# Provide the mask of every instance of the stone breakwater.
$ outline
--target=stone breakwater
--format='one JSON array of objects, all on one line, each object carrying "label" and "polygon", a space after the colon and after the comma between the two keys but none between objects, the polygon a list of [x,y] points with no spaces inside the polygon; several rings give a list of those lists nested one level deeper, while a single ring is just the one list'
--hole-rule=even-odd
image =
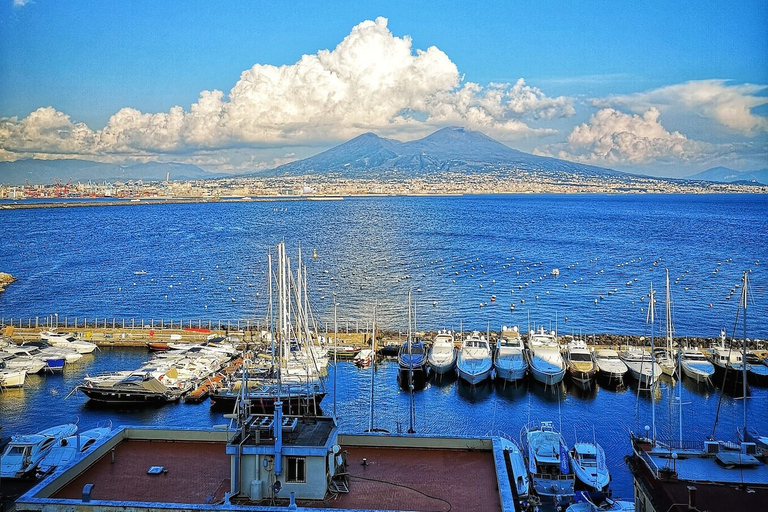
[{"label": "stone breakwater", "polygon": [[0,272],[0,292],[3,292],[7,286],[8,285],[18,280],[10,274],[2,272]]}]

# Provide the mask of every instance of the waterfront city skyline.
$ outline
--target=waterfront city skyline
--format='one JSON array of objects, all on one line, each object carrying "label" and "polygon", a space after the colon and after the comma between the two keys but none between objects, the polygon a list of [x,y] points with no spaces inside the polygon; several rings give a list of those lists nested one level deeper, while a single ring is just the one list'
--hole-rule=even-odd
[{"label": "waterfront city skyline", "polygon": [[480,8],[458,4],[334,3],[325,5],[300,2],[265,5],[241,2],[222,5],[82,2],[72,5],[45,1],[5,0],[0,8],[0,68],[0,160],[73,158],[123,164],[147,161],[191,163],[208,170],[235,174],[256,171],[310,156],[367,131],[402,141],[420,138],[443,126],[460,126],[483,132],[521,151],[642,174],[681,177],[718,165],[746,171],[768,166],[768,65],[768,10],[761,2],[745,2],[736,11],[711,1],[691,6],[673,6],[656,2],[639,5],[490,2]]}]

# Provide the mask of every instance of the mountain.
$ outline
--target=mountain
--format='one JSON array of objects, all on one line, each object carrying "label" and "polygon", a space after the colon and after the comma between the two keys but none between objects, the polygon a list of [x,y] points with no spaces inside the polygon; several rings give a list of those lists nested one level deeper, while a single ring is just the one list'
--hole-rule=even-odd
[{"label": "mountain", "polygon": [[500,169],[530,172],[577,174],[583,176],[619,176],[625,174],[613,170],[528,154],[511,148],[480,132],[454,127],[441,129],[422,139],[406,142],[383,138],[371,133],[366,133],[340,145],[308,158],[280,166],[268,171],[259,173],[260,176],[294,176],[310,174],[325,174],[350,178],[391,176],[408,177],[421,176],[445,172],[482,173]]},{"label": "mountain", "polygon": [[702,180],[706,181],[730,183],[737,182],[756,182],[762,184],[768,184],[768,168],[751,171],[739,171],[720,166],[708,169],[704,171],[688,176],[687,179],[692,180]]},{"label": "mountain", "polygon": [[27,181],[31,184],[52,184],[56,179],[65,183],[70,179],[74,182],[131,181],[142,180],[147,181],[164,181],[167,173],[171,180],[185,180],[218,177],[223,175],[206,172],[197,166],[185,164],[152,162],[136,164],[128,166],[80,160],[44,160],[28,159],[11,162],[0,162],[0,182],[12,185],[22,185]]}]

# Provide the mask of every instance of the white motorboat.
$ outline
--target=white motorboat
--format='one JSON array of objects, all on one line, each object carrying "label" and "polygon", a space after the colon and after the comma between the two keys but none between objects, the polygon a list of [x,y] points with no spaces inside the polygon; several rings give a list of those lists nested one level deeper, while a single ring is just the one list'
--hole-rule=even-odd
[{"label": "white motorboat", "polygon": [[496,377],[502,379],[509,381],[515,381],[524,378],[528,367],[525,357],[523,342],[517,327],[510,329],[503,325],[500,339],[497,341],[494,360],[494,365],[496,373]]},{"label": "white motorboat", "polygon": [[649,353],[641,348],[635,347],[631,347],[623,351],[620,355],[621,360],[625,363],[631,376],[640,382],[641,386],[649,387],[651,384],[655,384],[662,372],[660,365],[653,359]]},{"label": "white motorboat", "polygon": [[71,349],[81,354],[86,354],[94,352],[98,348],[96,344],[83,340],[71,333],[60,333],[52,331],[40,331],[40,340],[54,347]]},{"label": "white motorboat", "polygon": [[62,439],[58,442],[52,448],[39,464],[37,470],[39,476],[47,474],[52,472],[58,468],[63,467],[76,460],[88,451],[100,440],[106,436],[111,432],[111,423],[107,426],[97,427]]},{"label": "white motorboat", "polygon": [[69,423],[43,430],[35,434],[27,435],[14,435],[2,455],[0,465],[0,478],[20,478],[33,472],[41,461],[58,441],[75,433],[77,429],[77,425]]},{"label": "white motorboat", "polygon": [[512,475],[509,475],[511,480],[515,482],[518,500],[526,499],[530,493],[530,479],[522,452],[516,442],[502,438],[500,438],[500,442],[505,459],[508,464],[508,468],[512,469]]},{"label": "white motorboat", "polygon": [[568,373],[572,382],[583,389],[587,389],[591,388],[593,380],[597,372],[597,368],[590,351],[584,341],[580,339],[573,339],[568,343],[565,358]]},{"label": "white motorboat", "polygon": [[0,351],[0,361],[2,361],[7,369],[25,370],[27,374],[36,374],[42,372],[46,367],[46,362],[39,358],[14,354],[4,351]]},{"label": "white motorboat", "polygon": [[560,433],[555,430],[552,421],[544,421],[539,425],[524,427],[521,435],[527,460],[528,470],[533,482],[533,489],[541,497],[567,497],[574,495],[575,475],[571,469],[569,460],[567,447]]},{"label": "white motorboat", "polygon": [[6,368],[4,362],[0,361],[0,388],[12,388],[23,387],[27,372],[23,369],[12,369]]},{"label": "white motorboat", "polygon": [[715,371],[713,365],[700,350],[691,348],[681,348],[679,353],[681,370],[683,374],[688,377],[699,383],[710,383]]},{"label": "white motorboat", "polygon": [[743,381],[744,368],[743,355],[739,349],[726,346],[726,339],[725,332],[721,330],[720,344],[715,346],[710,350],[712,362],[716,377],[721,380],[725,379],[735,382],[737,385]]},{"label": "white motorboat", "polygon": [[586,442],[576,442],[573,448],[568,453],[574,473],[581,483],[582,483],[588,488],[597,491],[605,491],[611,480],[610,474],[606,464],[606,460],[604,450],[599,444]]},{"label": "white motorboat", "polygon": [[603,377],[609,384],[623,384],[623,376],[627,373],[628,369],[626,365],[620,358],[617,352],[611,349],[599,349],[593,355],[598,371],[598,375]]},{"label": "white motorboat", "polygon": [[531,373],[536,380],[546,385],[553,385],[562,381],[566,371],[566,366],[560,351],[556,336],[554,332],[549,333],[544,331],[542,326],[538,332],[534,331],[529,333],[527,355]]},{"label": "white motorboat", "polygon": [[635,502],[616,500],[601,494],[597,498],[584,491],[579,491],[574,496],[574,503],[567,508],[566,512],[635,512]]},{"label": "white motorboat", "polygon": [[457,373],[459,377],[472,385],[476,385],[490,377],[492,368],[492,356],[489,344],[486,338],[477,331],[475,331],[465,339],[459,351],[456,364]]},{"label": "white motorboat", "polygon": [[357,366],[363,368],[367,368],[372,364],[375,353],[372,349],[362,349],[357,353],[353,359],[353,363]]},{"label": "white motorboat", "polygon": [[436,335],[431,347],[428,352],[428,363],[433,372],[438,375],[442,375],[452,371],[456,363],[457,355],[457,351],[455,347],[454,334],[450,331],[442,330]]},{"label": "white motorboat", "polygon": [[46,363],[45,370],[53,372],[58,371],[62,371],[65,365],[66,361],[65,357],[58,353],[45,352],[36,346],[18,346],[13,344],[5,347],[5,351],[17,356],[40,359]]}]

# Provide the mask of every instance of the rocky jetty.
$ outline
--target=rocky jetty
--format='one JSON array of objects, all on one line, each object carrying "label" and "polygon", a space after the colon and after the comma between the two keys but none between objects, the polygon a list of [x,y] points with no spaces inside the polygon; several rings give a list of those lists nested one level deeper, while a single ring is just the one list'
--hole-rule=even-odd
[{"label": "rocky jetty", "polygon": [[0,292],[3,292],[5,290],[6,286],[13,282],[17,280],[16,278],[9,274],[8,273],[0,272]]}]

